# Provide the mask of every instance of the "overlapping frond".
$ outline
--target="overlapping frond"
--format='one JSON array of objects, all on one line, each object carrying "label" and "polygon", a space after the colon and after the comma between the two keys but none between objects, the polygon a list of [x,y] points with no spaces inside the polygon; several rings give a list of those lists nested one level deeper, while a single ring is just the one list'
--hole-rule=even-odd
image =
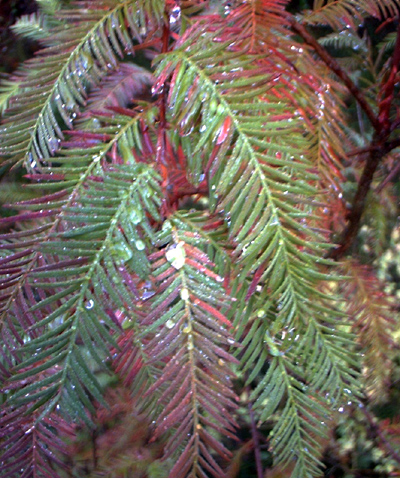
[{"label": "overlapping frond", "polygon": [[387,382],[391,374],[390,357],[393,346],[393,332],[397,324],[397,318],[389,298],[382,290],[382,286],[370,267],[362,265],[354,260],[348,259],[342,262],[343,271],[348,277],[347,281],[342,285],[344,293],[353,298],[348,304],[348,312],[353,322],[353,326],[363,350],[363,365],[365,369],[366,391],[374,401],[383,401],[385,397],[384,392],[387,388]]},{"label": "overlapping frond", "polygon": [[[266,281],[276,298],[285,288],[288,302],[279,314],[287,324],[293,319],[296,286],[302,287],[306,290],[314,280],[324,278],[318,270],[322,251],[328,247],[323,240],[303,225],[302,219],[309,215],[308,209],[296,204],[300,198],[308,198],[316,191],[308,182],[314,180],[314,175],[310,172],[311,164],[306,157],[309,145],[302,133],[301,123],[297,119],[290,102],[279,101],[272,89],[279,72],[273,70],[261,60],[226,48],[225,44],[214,43],[207,48],[213,48],[213,58],[202,55],[205,46],[198,42],[187,50],[183,48],[172,52],[162,62],[166,72],[175,69],[173,80],[179,77],[179,83],[171,89],[170,98],[171,111],[178,120],[184,130],[194,123],[201,133],[198,142],[193,145],[193,155],[199,155],[204,165],[200,173],[209,172],[211,191],[219,201],[218,206],[228,216],[231,236],[236,244],[235,252],[243,266],[241,276],[255,271],[267,261],[269,265],[260,276],[258,281]],[[306,285],[308,279],[295,272],[301,263],[307,263],[310,284]],[[230,58],[234,58],[240,72],[231,72]],[[183,83],[192,85],[188,91],[180,88]],[[201,98],[203,102],[196,102],[195,98]],[[279,287],[284,282],[286,287]]]},{"label": "overlapping frond", "polygon": [[394,32],[389,32],[385,37],[380,43],[378,46],[379,46],[379,50],[387,51],[391,51],[394,48],[396,40],[396,33]]},{"label": "overlapping frond", "polygon": [[[110,113],[110,107],[127,108],[137,101],[146,100],[150,100],[150,93],[153,80],[152,75],[146,70],[134,64],[124,63],[119,66],[117,70],[106,77],[99,86],[93,89],[88,99],[84,114],[78,119],[77,123],[78,127],[83,127],[87,130],[89,125],[95,126],[100,124],[93,116],[97,113]],[[87,121],[89,117],[92,121]]]},{"label": "overlapping frond", "polygon": [[17,22],[12,26],[12,30],[13,30],[15,34],[34,40],[42,40],[50,36],[50,27],[47,22],[47,17],[40,13],[34,13],[29,15],[25,15],[19,18]]},{"label": "overlapping frond", "polygon": [[[12,380],[18,380],[25,376],[30,376],[50,366],[41,363],[41,355],[51,362],[63,361],[67,353],[72,360],[75,352],[78,363],[82,358],[75,346],[78,335],[82,334],[81,338],[100,365],[102,352],[93,348],[92,340],[101,336],[105,343],[114,344],[109,330],[119,326],[112,310],[119,309],[127,313],[132,313],[133,302],[136,298],[135,289],[131,290],[129,283],[116,289],[114,282],[121,281],[125,274],[134,273],[139,277],[148,275],[148,265],[144,250],[151,234],[150,217],[157,216],[157,209],[159,205],[157,177],[151,168],[143,164],[133,165],[115,165],[107,167],[104,174],[88,178],[79,194],[60,209],[58,223],[47,236],[42,244],[36,245],[36,262],[26,274],[25,294],[30,297],[29,306],[21,291],[14,305],[8,306],[8,318],[5,326],[11,327],[11,321],[16,320],[22,325],[21,313],[31,311],[26,320],[26,331],[32,339],[21,345],[21,354],[37,351],[37,357],[23,365],[36,364],[33,368],[17,374]],[[44,205],[35,200],[23,206],[35,210]],[[10,244],[9,248],[18,250],[24,244],[19,241]],[[5,277],[4,286],[11,287],[10,277]],[[20,239],[17,233],[10,233]],[[18,364],[13,370],[20,370]],[[18,273],[15,281],[19,280]]]},{"label": "overlapping frond", "polygon": [[255,401],[254,408],[259,414],[261,423],[271,418],[278,411],[271,444],[277,463],[284,467],[294,461],[296,465],[293,477],[319,476],[321,464],[318,458],[327,430],[326,425],[331,409],[339,406],[345,396],[351,397],[358,389],[357,373],[358,365],[355,354],[349,352],[353,343],[353,338],[344,323],[340,326],[342,314],[338,312],[336,319],[332,318],[331,304],[327,303],[323,306],[324,300],[321,295],[319,305],[319,314],[306,303],[301,312],[308,320],[308,324],[297,324],[279,329],[276,319],[280,304],[272,300],[260,289],[252,298],[244,312],[245,321],[237,318],[239,342],[244,346],[244,350],[240,351],[241,368],[249,384],[257,380],[257,385],[250,398]]},{"label": "overlapping frond", "polygon": [[[105,132],[81,133],[65,145],[63,155],[52,159],[57,165],[57,174],[54,174],[52,163],[38,175],[32,174],[31,179],[41,181],[39,185],[41,190],[45,189],[57,191],[42,198],[24,202],[13,207],[26,212],[15,217],[2,219],[4,224],[29,220],[41,221],[38,225],[27,230],[2,235],[1,238],[4,242],[0,248],[5,251],[15,250],[2,260],[4,282],[2,295],[0,299],[2,316],[1,321],[15,298],[15,293],[18,289],[17,284],[22,287],[29,271],[37,267],[37,261],[41,254],[37,250],[37,245],[48,241],[64,217],[62,208],[72,205],[76,199],[85,189],[87,179],[101,173],[101,169],[111,156],[116,163],[124,160],[130,163],[135,162],[134,154],[141,154],[143,158],[153,153],[154,148],[148,133],[142,130],[141,124],[148,115],[153,116],[151,106],[130,116],[121,113],[110,118],[103,118],[107,126]],[[139,209],[135,220],[136,209],[132,206],[133,221],[142,220]],[[155,211],[147,197],[145,205]],[[9,276],[11,267],[13,274]],[[11,287],[14,291],[9,294]],[[100,210],[103,204],[99,204]]]},{"label": "overlapping frond", "polygon": [[[145,251],[152,238],[151,220],[158,219],[159,197],[158,176],[147,164],[100,164],[98,155],[81,176],[71,193],[67,196],[57,193],[39,200],[28,201],[19,207],[29,211],[22,216],[33,219],[39,209],[39,216],[47,213],[55,219],[50,229],[48,224],[29,232],[13,232],[2,237],[11,253],[10,260],[3,259],[3,298],[7,303],[7,317],[2,324],[2,334],[4,342],[2,370],[6,380],[4,387],[12,387],[6,402],[12,407],[29,406],[28,411],[38,409],[42,418],[58,405],[69,420],[79,420],[91,426],[90,414],[93,410],[92,399],[104,404],[101,387],[95,375],[97,369],[105,369],[104,360],[109,357],[111,348],[118,348],[114,335],[122,329],[117,310],[135,321],[135,303],[139,298],[135,282],[148,275],[149,266]],[[26,237],[33,243],[33,250],[26,251]],[[21,272],[19,263],[30,265],[28,269]],[[53,200],[51,211],[45,210],[49,200]],[[76,175],[79,167],[71,168]],[[58,194],[58,206],[53,202]],[[12,287],[17,293],[7,293]]]},{"label": "overlapping frond", "polygon": [[38,53],[37,57],[26,62],[23,67],[24,75],[17,92],[11,101],[8,116],[0,130],[1,154],[10,157],[13,162],[24,159],[31,169],[40,168],[42,160],[51,156],[59,147],[59,143],[63,136],[62,130],[65,124],[69,129],[79,110],[85,103],[89,86],[97,83],[110,69],[118,67],[118,57],[122,58],[125,53],[134,51],[134,42],[141,43],[150,31],[154,31],[161,21],[164,4],[163,0],[144,0],[140,2],[103,0],[83,3],[81,9],[63,10],[57,16],[61,22],[70,25],[67,29],[63,27],[55,28],[48,40],[50,46]]},{"label": "overlapping frond", "polygon": [[[315,194],[311,144],[302,121],[309,121],[313,114],[298,109],[290,97],[275,87],[278,79],[282,83],[291,70],[291,61],[266,46],[266,58],[249,54],[232,41],[233,35],[222,43],[213,32],[213,40],[197,25],[195,44],[185,37],[176,49],[164,57],[158,71],[160,79],[172,74],[171,89],[169,95],[170,114],[184,131],[200,131],[198,142],[192,141],[192,155],[196,158],[197,178],[209,173],[211,200],[227,219],[231,239],[235,245],[236,273],[239,281],[249,286],[238,287],[240,297],[245,300],[251,297],[258,286],[263,291],[258,307],[262,308],[262,301],[267,301],[273,309],[268,322],[260,326],[269,329],[260,336],[257,326],[246,332],[245,342],[251,341],[250,351],[243,360],[244,368],[260,370],[269,352],[264,340],[267,333],[276,336],[290,329],[294,335],[305,336],[297,352],[307,359],[303,374],[305,384],[319,396],[316,401],[325,401],[327,395],[331,405],[337,404],[346,393],[347,387],[356,385],[356,361],[337,344],[353,342],[347,332],[335,330],[338,314],[332,306],[329,297],[316,292],[318,282],[329,277],[320,265],[330,263],[321,258],[328,247],[326,239],[306,225],[315,211],[312,198]],[[304,455],[295,476],[312,476],[318,473]],[[295,407],[295,401],[309,400],[307,407],[314,408],[307,393],[293,392],[290,401],[286,392],[287,407]],[[294,452],[290,440],[276,450],[281,460],[302,451]],[[304,439],[313,440],[307,420],[300,420],[302,427],[296,446]],[[261,386],[268,390],[275,385],[276,377],[267,374]],[[212,56],[203,54],[205,50],[212,51]],[[321,102],[326,92],[320,90]],[[314,423],[314,429],[322,433],[319,427]],[[318,302],[311,298],[317,293]],[[295,360],[295,352],[288,362]],[[279,397],[273,406],[279,406]]]},{"label": "overlapping frond", "polygon": [[[311,478],[321,475],[320,453],[331,411],[359,394],[358,365],[353,336],[338,294],[341,290],[333,261],[324,258],[332,246],[329,207],[337,211],[347,148],[344,90],[314,56],[312,48],[293,39],[287,0],[253,0],[224,6],[222,14],[193,16],[205,6],[206,1],[121,0],[86,0],[61,11],[56,0],[41,0],[45,12],[55,20],[42,42],[47,47],[16,74],[17,83],[4,83],[0,103],[8,111],[0,130],[0,152],[11,161],[25,160],[32,189],[44,196],[17,203],[17,216],[0,219],[0,225],[14,227],[0,235],[0,374],[5,402],[0,417],[0,458],[10,478],[17,477],[20,462],[26,476],[51,476],[50,458],[53,439],[56,467],[62,468],[61,417],[93,428],[97,405],[106,405],[100,373],[116,373],[129,388],[133,401],[153,422],[153,436],[164,448],[164,458],[173,461],[170,478],[224,478],[224,460],[230,457],[225,440],[235,438],[235,411],[238,400],[231,379],[242,377],[260,422],[274,421],[271,443],[276,466],[293,468],[292,478]],[[355,26],[367,15],[392,15],[398,0],[368,1],[316,1],[314,10],[300,17],[308,25]],[[388,314],[365,306],[367,294],[380,297],[375,282],[353,280],[344,292],[357,297],[348,312],[355,317],[367,350],[389,346],[382,331]],[[127,61],[140,48],[140,65],[153,59],[154,73]],[[34,17],[19,28],[35,32],[40,25]],[[347,38],[344,44],[360,46]],[[41,448],[37,455],[32,440]]]},{"label": "overlapping frond", "polygon": [[365,55],[367,52],[367,48],[365,40],[355,33],[357,32],[352,29],[348,28],[339,32],[331,33],[323,37],[318,39],[319,43],[324,46],[333,48],[337,49],[350,48],[360,53]]},{"label": "overlapping frond", "polygon": [[[272,445],[276,458],[275,465],[286,466],[295,462],[294,468],[291,475],[294,478],[306,478],[320,475],[322,463],[318,459],[322,443],[327,436],[325,422],[330,418],[326,411],[326,407],[302,382],[300,377],[296,376],[299,368],[295,364],[294,355],[288,357],[282,356],[273,357],[269,364],[267,375],[267,385],[263,382],[255,389],[253,398],[257,398],[256,406],[262,410],[261,417],[265,419],[273,414],[277,409],[282,398],[285,397],[284,407],[272,433]],[[260,396],[257,395],[264,388]]]},{"label": "overlapping frond", "polygon": [[7,108],[8,108],[10,99],[15,95],[18,90],[20,78],[12,76],[14,77],[1,80],[0,91],[0,112],[2,115]]},{"label": "overlapping frond", "polygon": [[[222,285],[223,278],[215,272],[216,265],[211,259],[212,241],[227,236],[225,228],[217,218],[207,219],[204,215],[196,213],[178,213],[167,220],[157,237],[157,244],[163,248],[150,256],[158,289],[151,301],[151,310],[141,323],[146,329],[142,332],[147,338],[146,353],[159,370],[159,377],[153,386],[148,389],[146,396],[156,393],[163,410],[156,420],[155,437],[172,429],[165,451],[165,457],[180,455],[170,473],[170,477],[224,477],[224,473],[213,451],[226,460],[231,454],[215,436],[234,438],[235,423],[230,413],[235,408],[237,399],[231,388],[232,373],[230,366],[235,360],[228,350],[234,343],[230,330],[232,326],[222,311],[230,305]],[[199,228],[204,230],[203,237],[198,233]],[[204,239],[209,234],[211,241]],[[195,229],[190,224],[198,224]]]},{"label": "overlapping frond", "polygon": [[356,29],[363,21],[367,17],[374,17],[381,20],[388,17],[393,17],[397,15],[399,5],[397,0],[371,0],[367,1],[361,0],[314,0],[313,9],[306,12],[301,17],[303,22],[312,25],[328,25],[335,29],[340,30],[349,26]]},{"label": "overlapping frond", "polygon": [[[346,214],[342,188],[345,179],[343,171],[346,163],[346,153],[352,146],[346,127],[345,104],[347,93],[341,85],[329,76],[328,70],[324,65],[318,64],[312,54],[304,44],[293,49],[296,53],[295,65],[299,72],[290,82],[290,94],[286,94],[296,111],[298,117],[303,118],[306,138],[309,142],[307,153],[307,158],[318,173],[318,179],[313,183],[318,191],[325,196],[320,202],[320,213],[317,213],[315,219],[309,221],[309,226],[328,232],[327,240],[329,240],[329,230],[339,230],[344,224],[337,224],[337,217],[344,218]],[[281,85],[281,90],[286,86]]]},{"label": "overlapping frond", "polygon": [[282,32],[288,26],[287,17],[285,10],[288,0],[251,0],[248,2],[243,2],[230,12],[227,16],[226,21],[231,21],[235,26],[237,32],[237,36],[250,51],[255,52],[262,48],[265,40],[276,47],[278,46],[276,35],[277,32]]},{"label": "overlapping frond", "polygon": [[24,478],[40,477],[47,478],[53,477],[57,478],[61,476],[54,468],[55,462],[63,472],[66,468],[65,461],[68,452],[65,440],[73,437],[72,427],[56,413],[48,414],[45,419],[37,423],[38,413],[26,414],[27,410],[25,406],[3,408],[0,412],[0,439],[2,443],[2,452],[0,460],[0,465],[3,478],[17,477]]}]

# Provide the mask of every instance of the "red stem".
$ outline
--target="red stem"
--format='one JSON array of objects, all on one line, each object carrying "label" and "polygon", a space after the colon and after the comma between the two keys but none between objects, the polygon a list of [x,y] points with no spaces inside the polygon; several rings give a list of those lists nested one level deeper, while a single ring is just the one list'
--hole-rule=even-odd
[{"label": "red stem", "polygon": [[394,95],[395,84],[400,63],[400,22],[397,31],[397,36],[392,61],[391,69],[388,77],[381,85],[379,98],[381,97],[378,116],[374,114],[364,96],[348,75],[340,66],[307,30],[293,18],[291,24],[294,31],[302,37],[306,44],[310,45],[329,68],[341,79],[360,106],[370,121],[375,131],[373,139],[370,145],[360,152],[368,154],[348,219],[348,223],[337,248],[330,252],[329,257],[337,260],[341,258],[351,246],[357,235],[365,205],[367,196],[371,187],[375,172],[385,155],[393,149],[393,142],[389,142],[392,126],[390,119],[390,112]]},{"label": "red stem", "polygon": [[[162,88],[160,102],[160,107],[159,111],[160,117],[158,132],[157,146],[156,161],[162,169],[163,175],[166,171],[162,168],[163,165],[166,169],[167,164],[166,153],[166,117],[167,89],[167,78]],[[162,52],[165,53],[168,51],[168,47],[170,32],[169,23],[165,23],[163,27],[163,34],[162,38],[163,42]],[[163,177],[164,181],[168,178]],[[169,18],[168,14],[166,18]]]},{"label": "red stem", "polygon": [[[166,132],[167,125],[166,118],[167,90],[167,85],[169,81],[168,77],[163,84],[161,92],[159,112],[159,122],[157,136],[156,161],[157,164],[162,177],[162,181],[161,186],[164,190],[164,195],[165,199],[162,206],[163,214],[168,215],[170,208],[170,204],[168,200],[168,189],[169,183],[168,164],[166,148],[167,141]],[[168,51],[170,35],[169,14],[166,7],[165,16],[166,19],[163,27],[162,42],[163,43],[162,52],[165,53]]]},{"label": "red stem", "polygon": [[329,257],[338,260],[346,253],[353,243],[357,235],[360,225],[363,212],[365,208],[366,199],[372,184],[374,174],[383,158],[396,146],[397,142],[389,141],[391,130],[390,111],[394,95],[394,90],[400,63],[400,24],[399,22],[395,47],[392,59],[392,64],[389,76],[385,83],[382,82],[380,91],[382,99],[379,106],[378,125],[373,139],[371,143],[369,153],[353,202],[351,211],[348,217],[348,224],[343,234],[339,247],[330,252]]},{"label": "red stem", "polygon": [[387,81],[381,85],[381,94],[382,98],[380,105],[378,119],[382,129],[382,136],[389,136],[391,129],[390,114],[390,110],[394,96],[394,91],[396,82],[397,74],[399,70],[400,62],[400,21],[397,30],[397,34],[392,61],[392,66]]}]

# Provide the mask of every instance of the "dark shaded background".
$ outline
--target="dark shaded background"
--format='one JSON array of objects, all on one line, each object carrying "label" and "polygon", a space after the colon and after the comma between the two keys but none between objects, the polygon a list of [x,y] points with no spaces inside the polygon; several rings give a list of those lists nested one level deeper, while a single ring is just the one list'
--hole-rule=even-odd
[{"label": "dark shaded background", "polygon": [[33,54],[37,47],[35,42],[19,39],[15,36],[10,28],[17,18],[22,15],[34,13],[37,9],[37,3],[33,0],[0,0],[0,72],[12,72],[24,60]]}]

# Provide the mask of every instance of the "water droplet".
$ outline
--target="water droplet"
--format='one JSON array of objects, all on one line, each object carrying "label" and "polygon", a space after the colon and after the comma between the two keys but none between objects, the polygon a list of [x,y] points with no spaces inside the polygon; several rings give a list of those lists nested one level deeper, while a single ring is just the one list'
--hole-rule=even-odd
[{"label": "water droplet", "polygon": [[181,10],[179,6],[177,5],[172,9],[170,17],[170,24],[173,25],[179,21],[181,14]]},{"label": "water droplet", "polygon": [[89,300],[85,303],[85,308],[88,310],[92,309],[94,306],[94,301],[91,299]]},{"label": "water droplet", "polygon": [[59,147],[60,140],[54,137],[48,140],[49,150],[50,148],[51,153],[54,153]]},{"label": "water droplet", "polygon": [[217,108],[216,113],[218,115],[222,115],[224,113],[225,109],[223,105],[221,104],[219,104]]},{"label": "water droplet", "polygon": [[183,288],[180,292],[180,296],[182,300],[187,301],[189,298],[189,292],[187,288]]},{"label": "water droplet", "polygon": [[175,325],[175,322],[171,319],[170,319],[165,323],[167,324],[165,324],[168,329],[172,329]]},{"label": "water droplet", "polygon": [[172,225],[170,221],[169,220],[165,220],[162,226],[162,230],[166,231],[172,229]]},{"label": "water droplet", "polygon": [[143,212],[134,208],[133,207],[130,211],[129,209],[129,218],[132,223],[136,225],[140,223],[142,221],[143,217]]},{"label": "water droplet", "polygon": [[145,249],[145,243],[141,240],[137,240],[135,243],[135,248],[136,246],[137,250],[141,251]]},{"label": "water droplet", "polygon": [[213,98],[210,102],[209,109],[210,114],[214,114],[216,112],[218,105],[217,101],[214,99]]},{"label": "water droplet", "polygon": [[113,254],[119,258],[121,262],[125,262],[131,259],[133,254],[131,249],[125,243],[121,242],[122,243],[115,244],[113,248]]},{"label": "water droplet", "polygon": [[170,247],[166,252],[165,256],[168,262],[170,262],[173,267],[178,270],[182,268],[184,266],[185,262],[186,253],[182,242],[181,242],[175,246]]},{"label": "water droplet", "polygon": [[33,169],[37,166],[37,162],[36,161],[33,157],[32,153],[29,153],[27,159],[28,167]]}]

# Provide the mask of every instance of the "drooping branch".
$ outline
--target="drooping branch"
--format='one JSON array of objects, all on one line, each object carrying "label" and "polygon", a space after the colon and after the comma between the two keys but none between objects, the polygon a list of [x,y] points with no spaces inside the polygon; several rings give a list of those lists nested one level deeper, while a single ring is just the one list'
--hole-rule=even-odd
[{"label": "drooping branch", "polygon": [[398,144],[388,140],[391,133],[390,110],[394,95],[394,89],[399,68],[400,62],[400,23],[397,30],[397,36],[392,61],[391,69],[387,80],[383,82],[380,89],[381,99],[379,106],[378,125],[371,143],[369,153],[357,190],[348,219],[348,224],[344,232],[338,248],[331,251],[330,257],[337,260],[341,258],[351,246],[359,230],[362,215],[365,208],[366,199],[371,187],[374,174],[381,160]]},{"label": "drooping branch", "polygon": [[[379,106],[379,114],[378,119],[380,127],[382,131],[382,135],[388,136],[391,132],[390,111],[394,95],[394,91],[400,64],[400,21],[397,30],[397,35],[392,60],[391,69],[386,81],[387,82],[382,82],[380,93],[381,99]],[[388,140],[387,136],[384,140]]]},{"label": "drooping branch", "polygon": [[338,261],[344,255],[351,246],[358,232],[360,225],[362,215],[365,208],[366,199],[371,186],[374,174],[378,166],[380,161],[384,155],[384,150],[382,148],[371,150],[365,165],[351,209],[347,219],[348,219],[348,224],[344,231],[338,247],[330,252],[329,257]]},{"label": "drooping branch", "polygon": [[374,113],[360,90],[338,63],[326,50],[302,25],[292,18],[291,24],[293,29],[319,56],[324,62],[344,83],[370,121],[375,131],[374,136],[369,146],[361,151],[368,154],[351,210],[348,216],[348,225],[344,231],[338,247],[330,252],[329,257],[337,260],[341,258],[351,246],[358,233],[368,194],[370,190],[374,175],[381,161],[393,148],[393,142],[388,142],[391,131],[390,110],[394,94],[394,89],[400,62],[400,23],[397,32],[397,36],[390,73],[385,81],[381,83],[380,94],[381,100],[379,106],[379,112],[377,117]]}]

